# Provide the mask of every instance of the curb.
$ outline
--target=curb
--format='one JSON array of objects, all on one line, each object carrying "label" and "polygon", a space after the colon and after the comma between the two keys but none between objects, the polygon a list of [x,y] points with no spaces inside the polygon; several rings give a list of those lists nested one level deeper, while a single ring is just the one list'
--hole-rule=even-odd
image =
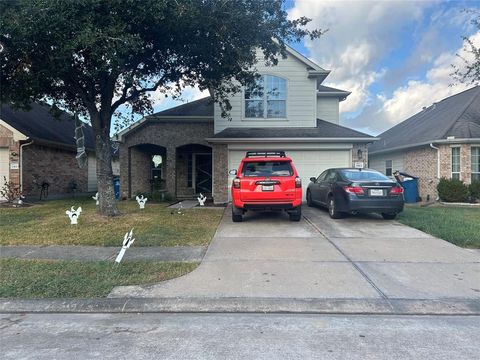
[{"label": "curb", "polygon": [[480,300],[472,299],[425,299],[421,300],[413,299],[292,299],[266,298],[108,298],[78,299],[67,298],[63,299],[0,299],[0,313],[258,313],[273,314],[277,313],[308,314],[407,315],[480,315]]}]

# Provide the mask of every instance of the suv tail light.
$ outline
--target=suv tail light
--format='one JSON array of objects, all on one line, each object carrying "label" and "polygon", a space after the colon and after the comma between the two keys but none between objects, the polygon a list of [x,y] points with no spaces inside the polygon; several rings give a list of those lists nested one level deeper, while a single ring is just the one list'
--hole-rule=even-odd
[{"label": "suv tail light", "polygon": [[240,186],[241,182],[239,178],[237,177],[233,179],[233,187],[236,189],[240,189]]},{"label": "suv tail light", "polygon": [[358,186],[345,186],[343,187],[346,192],[350,194],[363,195],[364,195],[364,191],[362,187]]},{"label": "suv tail light", "polygon": [[403,193],[404,191],[403,187],[397,185],[397,186],[391,188],[390,190],[390,194],[399,195]]},{"label": "suv tail light", "polygon": [[302,186],[302,182],[301,178],[297,176],[295,179],[295,187],[297,188],[301,188]]}]

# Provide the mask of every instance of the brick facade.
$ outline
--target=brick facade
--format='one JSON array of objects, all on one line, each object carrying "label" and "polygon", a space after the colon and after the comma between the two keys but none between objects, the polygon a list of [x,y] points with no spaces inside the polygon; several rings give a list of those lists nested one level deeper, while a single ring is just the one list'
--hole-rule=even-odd
[{"label": "brick facade", "polygon": [[[120,147],[120,166],[121,192],[123,197],[132,197],[138,192],[150,192],[150,154],[140,148],[148,144],[161,147],[165,152],[163,175],[166,185],[166,190],[170,197],[176,197],[179,192],[190,190],[184,188],[185,178],[179,179],[177,175],[186,176],[185,157],[180,154],[181,149],[177,151],[179,147],[190,144],[196,144],[210,147],[205,139],[213,136],[213,121],[183,121],[179,119],[172,119],[171,121],[165,120],[154,122],[148,122],[125,134],[124,141]],[[143,157],[137,152],[143,152]]]},{"label": "brick facade", "polygon": [[[20,167],[19,165],[20,161],[19,157],[20,151],[20,142],[15,140],[13,132],[0,124],[0,148],[8,148],[9,156],[9,164],[18,163],[18,169],[13,169],[9,165],[9,181],[13,182],[16,186],[20,186]],[[3,186],[4,182],[4,178],[0,178],[0,186]]]},{"label": "brick facade", "polygon": [[87,167],[80,169],[76,160],[76,152],[72,150],[43,146],[34,143],[23,148],[23,172],[23,190],[25,194],[29,196],[37,195],[41,192],[35,184],[41,184],[44,180],[50,184],[49,191],[49,195],[59,195],[72,193],[71,185],[74,181],[77,185],[77,192],[87,192],[88,188],[88,171]]},{"label": "brick facade", "polygon": [[437,192],[436,187],[438,183],[437,172],[437,155],[436,150],[429,147],[423,147],[414,149],[405,152],[404,157],[404,171],[409,174],[419,177],[418,184],[419,194],[424,202],[433,201],[437,198]]},{"label": "brick facade", "polygon": [[228,202],[228,185],[227,187],[228,179],[228,148],[226,144],[213,144],[213,161],[214,167],[213,171],[214,175],[213,180],[213,184],[214,204],[223,204]]}]

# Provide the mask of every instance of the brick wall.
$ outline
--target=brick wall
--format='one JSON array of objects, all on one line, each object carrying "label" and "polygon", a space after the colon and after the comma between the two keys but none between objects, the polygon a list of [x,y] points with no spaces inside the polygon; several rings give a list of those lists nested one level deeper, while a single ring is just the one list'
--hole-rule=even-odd
[{"label": "brick wall", "polygon": [[368,163],[368,144],[354,144],[352,150],[352,166],[357,162],[363,162],[365,167],[367,167]]},{"label": "brick wall", "polygon": [[35,185],[35,181],[40,185],[44,180],[50,184],[49,190],[49,194],[55,195],[71,193],[70,183],[74,180],[77,184],[77,192],[87,192],[88,186],[88,170],[86,166],[84,169],[79,168],[75,157],[77,152],[63,149],[42,146],[34,143],[23,148],[23,188],[25,195],[37,195],[41,192]]},{"label": "brick wall", "polygon": [[213,147],[213,198],[215,204],[223,204],[228,202],[228,167],[228,149],[226,144],[214,144]]},{"label": "brick wall", "polygon": [[436,187],[438,183],[437,174],[437,155],[436,150],[427,146],[406,151],[404,154],[404,171],[409,174],[419,177],[418,185],[419,189],[419,194],[424,202],[429,201],[434,201],[437,197],[437,192]]},{"label": "brick wall", "polygon": [[460,147],[460,180],[464,181],[467,185],[471,183],[471,146],[479,146],[480,144],[459,144],[457,145],[443,145],[439,146],[440,150],[441,158],[441,167],[440,176],[450,179],[451,178],[452,160],[452,147]]},{"label": "brick wall", "polygon": [[[120,166],[121,188],[122,196],[127,197],[135,195],[134,189],[145,186],[145,181],[138,178],[134,178],[135,174],[144,174],[143,164],[137,161],[130,160],[131,166],[129,170],[129,157],[132,149],[136,146],[144,144],[153,144],[166,148],[166,155],[164,171],[164,178],[166,181],[166,190],[170,196],[176,196],[177,192],[177,179],[176,175],[177,157],[177,147],[188,144],[197,144],[209,146],[205,139],[213,136],[213,122],[195,121],[183,121],[179,119],[173,119],[172,121],[150,122],[138,127],[125,135],[124,140],[120,147]],[[132,177],[131,182],[129,178],[130,173]],[[151,178],[148,174],[147,181]],[[146,162],[150,167],[150,161]],[[139,185],[135,184],[140,181]]]},{"label": "brick wall", "polygon": [[[1,125],[0,126],[0,148],[8,148],[10,164],[15,163],[19,164],[20,142],[14,140],[14,135],[12,131]],[[12,181],[16,186],[20,186],[20,168],[18,165],[18,169],[11,169],[9,165],[9,181]],[[0,178],[0,186],[3,186],[4,182],[4,178]]]}]

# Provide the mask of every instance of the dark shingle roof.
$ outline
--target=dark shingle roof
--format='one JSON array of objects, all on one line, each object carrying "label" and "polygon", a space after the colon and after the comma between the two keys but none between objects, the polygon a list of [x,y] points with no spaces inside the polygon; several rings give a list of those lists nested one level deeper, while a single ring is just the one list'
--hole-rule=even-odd
[{"label": "dark shingle roof", "polygon": [[[30,111],[16,110],[6,104],[2,104],[0,111],[0,119],[19,131],[26,136],[32,139],[45,142],[55,143],[72,147],[76,147],[74,136],[75,124],[72,116],[64,112],[59,119],[54,118],[49,111],[51,106],[44,104],[32,103]],[[94,140],[90,125],[86,124],[84,128],[85,142],[85,147],[90,150],[94,149]]]},{"label": "dark shingle roof", "polygon": [[478,86],[449,97],[425,109],[379,135],[380,140],[369,147],[369,153],[388,150],[395,148],[431,142],[453,136],[458,139],[480,138],[480,87]]},{"label": "dark shingle roof", "polygon": [[150,117],[163,116],[207,116],[214,117],[214,109],[213,102],[210,96],[204,98],[184,104],[150,115]]},{"label": "dark shingle roof", "polygon": [[373,138],[373,137],[364,133],[319,119],[317,119],[317,127],[280,127],[258,128],[228,128],[214,135],[214,138],[288,138]]}]

